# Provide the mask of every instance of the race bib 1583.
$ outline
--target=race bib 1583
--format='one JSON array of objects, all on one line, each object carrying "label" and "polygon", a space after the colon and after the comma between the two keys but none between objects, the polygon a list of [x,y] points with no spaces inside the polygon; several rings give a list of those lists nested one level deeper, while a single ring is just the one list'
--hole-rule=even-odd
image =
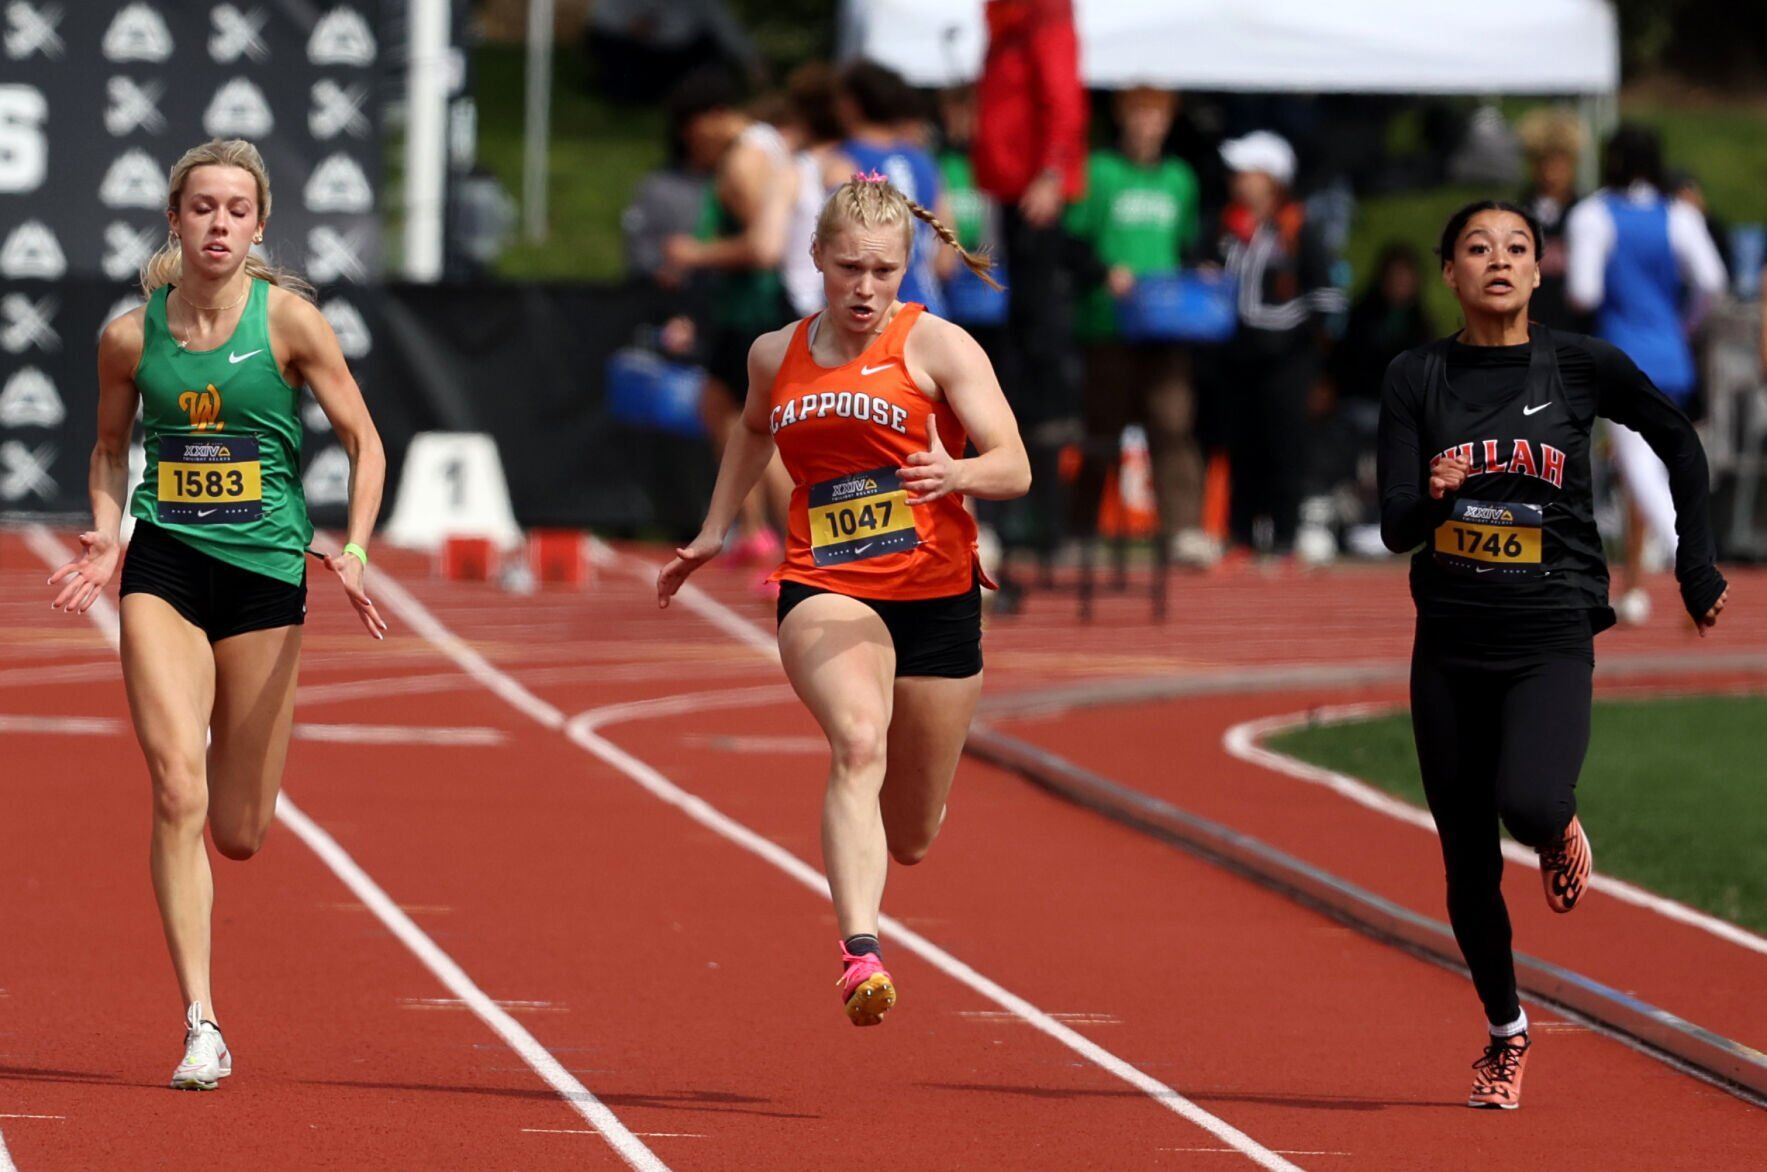
[{"label": "race bib 1583", "polygon": [[157,487],[158,517],[162,522],[187,524],[239,523],[259,520],[262,515],[262,479],[259,444],[253,435],[167,435],[160,438]]}]

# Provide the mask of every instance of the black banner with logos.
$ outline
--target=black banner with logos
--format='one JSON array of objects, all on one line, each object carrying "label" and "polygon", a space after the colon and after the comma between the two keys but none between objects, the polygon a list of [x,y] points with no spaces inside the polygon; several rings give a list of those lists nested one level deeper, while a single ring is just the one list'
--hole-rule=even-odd
[{"label": "black banner with logos", "polygon": [[[396,496],[405,448],[419,430],[482,432],[495,438],[520,524],[592,528],[603,532],[690,535],[698,529],[715,471],[706,441],[617,421],[607,409],[608,358],[667,315],[668,303],[649,286],[560,285],[329,286],[319,299],[367,402],[388,451],[387,510]],[[11,289],[0,297],[0,348],[9,362],[0,378],[0,515],[88,516],[87,467],[95,432],[97,336],[104,322],[135,303],[116,301],[116,286],[102,279],[64,280]],[[303,485],[313,517],[320,525],[340,525],[347,500],[348,461],[310,395],[304,401]],[[143,461],[137,442],[131,465],[138,476]]]},{"label": "black banner with logos", "polygon": [[[96,335],[105,322],[141,302],[134,287],[140,265],[166,240],[166,174],[183,151],[211,137],[251,139],[264,156],[273,187],[266,253],[327,289],[321,303],[360,379],[371,385],[377,306],[363,285],[380,277],[381,111],[385,103],[380,0],[236,0],[226,4],[183,0],[8,0],[0,6],[0,512],[85,512],[86,463],[92,440]],[[306,410],[309,491],[319,516],[340,503],[346,463],[315,407]]]}]

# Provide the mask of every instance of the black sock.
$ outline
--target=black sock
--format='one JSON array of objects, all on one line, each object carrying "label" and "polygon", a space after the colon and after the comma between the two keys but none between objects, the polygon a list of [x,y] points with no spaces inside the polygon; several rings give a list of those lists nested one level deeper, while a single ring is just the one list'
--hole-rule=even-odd
[{"label": "black sock", "polygon": [[876,934],[857,934],[845,939],[844,944],[847,953],[852,956],[858,956],[868,954],[881,957],[881,944]]}]

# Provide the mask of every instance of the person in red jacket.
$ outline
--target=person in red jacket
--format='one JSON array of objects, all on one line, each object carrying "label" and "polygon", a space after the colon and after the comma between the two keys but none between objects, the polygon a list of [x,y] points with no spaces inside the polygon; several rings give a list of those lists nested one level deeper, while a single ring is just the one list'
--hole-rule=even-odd
[{"label": "person in red jacket", "polygon": [[[1031,528],[1046,555],[1053,553],[1059,484],[1055,466],[1060,440],[1051,425],[1078,415],[1077,357],[1073,354],[1071,297],[1063,271],[1065,240],[1061,220],[1066,205],[1083,196],[1085,187],[1087,103],[1078,68],[1078,43],[1071,0],[989,0],[985,8],[989,41],[976,91],[977,127],[970,151],[976,185],[999,203],[1006,278],[1010,296],[1004,364],[1015,409],[1031,442],[1035,474],[1031,517],[1018,524],[1003,516],[1000,527],[1009,544],[1024,540]],[[1002,562],[1000,607],[1009,609],[1017,593]]]}]

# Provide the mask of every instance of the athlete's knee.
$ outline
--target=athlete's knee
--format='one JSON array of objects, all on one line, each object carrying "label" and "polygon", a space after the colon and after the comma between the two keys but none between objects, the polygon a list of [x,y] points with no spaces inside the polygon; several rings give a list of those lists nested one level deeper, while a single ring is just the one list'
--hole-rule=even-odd
[{"label": "athlete's knee", "polygon": [[201,827],[208,810],[208,795],[205,773],[200,763],[173,758],[163,758],[152,762],[154,817],[159,823],[179,827]]},{"label": "athlete's knee", "polygon": [[1537,849],[1555,842],[1561,837],[1573,811],[1566,805],[1538,794],[1506,800],[1501,811],[1503,824],[1516,841],[1530,848]]},{"label": "athlete's knee", "polygon": [[243,821],[211,824],[211,834],[216,850],[225,857],[235,861],[249,860],[261,849],[267,832],[267,826]]},{"label": "athlete's knee", "polygon": [[876,770],[885,764],[887,752],[888,725],[884,722],[867,717],[854,717],[843,720],[828,733],[833,762],[837,770],[848,775]]}]

